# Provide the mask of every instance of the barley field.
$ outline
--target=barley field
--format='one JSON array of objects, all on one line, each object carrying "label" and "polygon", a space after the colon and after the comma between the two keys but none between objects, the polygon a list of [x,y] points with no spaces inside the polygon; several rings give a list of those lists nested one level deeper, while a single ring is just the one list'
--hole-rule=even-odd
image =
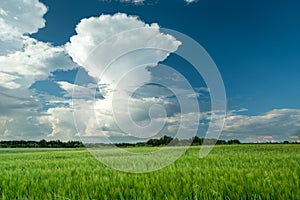
[{"label": "barley field", "polygon": [[[300,199],[300,145],[290,145],[277,144],[275,145],[238,145],[216,146],[208,156],[202,159],[198,157],[200,147],[191,147],[184,155],[171,165],[158,171],[148,173],[136,174],[122,172],[111,169],[102,164],[97,160],[85,149],[0,149],[0,200],[23,199],[229,199]],[[146,151],[147,147],[128,149],[134,151]]]}]

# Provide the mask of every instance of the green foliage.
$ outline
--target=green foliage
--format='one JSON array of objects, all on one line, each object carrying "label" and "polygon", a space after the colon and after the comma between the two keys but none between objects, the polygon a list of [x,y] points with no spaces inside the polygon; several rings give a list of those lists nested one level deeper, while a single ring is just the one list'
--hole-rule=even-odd
[{"label": "green foliage", "polygon": [[187,146],[194,145],[192,146],[202,145],[203,143],[206,145],[213,145],[218,144],[216,145],[235,144],[241,144],[241,142],[240,141],[236,139],[227,141],[223,140],[213,139],[205,139],[205,144],[204,142],[204,138],[200,138],[197,136],[194,137],[189,139],[183,139],[173,138],[169,136],[164,136],[159,139],[151,139],[146,142],[142,142],[134,144],[126,143],[120,143],[115,145],[118,147],[135,147],[150,146],[154,147],[159,146],[163,146],[167,145],[172,146]]},{"label": "green foliage", "polygon": [[166,145],[170,143],[173,139],[174,138],[167,136],[165,136],[159,139],[151,139],[146,142],[147,145],[154,146]]},{"label": "green foliage", "polygon": [[[206,157],[200,160],[198,156],[200,147],[190,147],[186,154],[169,166],[156,172],[141,174],[132,174],[116,171],[108,168],[96,160],[84,149],[49,149],[45,148],[39,149],[0,149],[0,200],[13,199],[300,199],[300,145],[294,144],[284,145],[278,144],[276,145],[237,145],[215,146],[212,152]],[[127,148],[135,152],[151,151],[152,147],[141,147],[139,148]]]},{"label": "green foliage", "polygon": [[59,140],[53,141],[47,141],[43,139],[44,140],[36,141],[22,141],[24,140],[18,141],[0,141],[0,148],[26,148],[24,147],[29,148],[75,148],[84,147],[83,143],[78,141],[73,141],[63,142]]}]

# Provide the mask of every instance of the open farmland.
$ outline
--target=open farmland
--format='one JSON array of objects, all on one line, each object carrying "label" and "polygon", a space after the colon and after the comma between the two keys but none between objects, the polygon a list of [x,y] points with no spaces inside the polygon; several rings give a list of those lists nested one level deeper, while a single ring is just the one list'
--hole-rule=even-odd
[{"label": "open farmland", "polygon": [[[161,170],[149,173],[133,174],[116,171],[108,168],[98,161],[85,149],[0,149],[0,199],[103,199],[300,199],[300,145],[283,145],[246,145],[216,146],[208,156],[202,159],[198,159],[199,147],[192,147],[179,159],[169,166]],[[129,149],[133,151],[146,151],[147,147]]]}]

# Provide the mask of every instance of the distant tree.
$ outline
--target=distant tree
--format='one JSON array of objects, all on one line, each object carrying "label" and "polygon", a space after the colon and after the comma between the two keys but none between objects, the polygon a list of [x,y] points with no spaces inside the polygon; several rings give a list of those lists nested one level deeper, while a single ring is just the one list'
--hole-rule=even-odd
[{"label": "distant tree", "polygon": [[241,142],[239,140],[235,139],[234,140],[230,140],[226,143],[231,144],[241,144]]},{"label": "distant tree", "polygon": [[168,136],[164,136],[164,137],[159,140],[161,140],[161,144],[166,145],[168,145],[173,139],[173,138]]},{"label": "distant tree", "polygon": [[200,137],[196,136],[192,138],[193,142],[192,141],[192,145],[202,145],[203,141],[203,138],[198,138]]},{"label": "distant tree", "polygon": [[45,147],[52,148],[64,148],[66,147],[71,148],[75,148],[84,147],[83,143],[78,141],[73,141],[63,142],[59,140],[53,141],[47,141],[43,139],[44,140],[36,141],[26,141],[22,140],[18,141],[0,141],[0,147],[5,148],[14,148],[23,147],[34,148],[38,147],[45,148]]},{"label": "distant tree", "polygon": [[151,139],[147,141],[146,144],[150,146],[157,146],[161,145],[161,141],[157,139]]},{"label": "distant tree", "polygon": [[43,139],[39,141],[39,146],[42,147],[48,147],[47,141]]},{"label": "distant tree", "polygon": [[228,143],[224,140],[218,140],[216,144],[221,145],[227,144]]}]

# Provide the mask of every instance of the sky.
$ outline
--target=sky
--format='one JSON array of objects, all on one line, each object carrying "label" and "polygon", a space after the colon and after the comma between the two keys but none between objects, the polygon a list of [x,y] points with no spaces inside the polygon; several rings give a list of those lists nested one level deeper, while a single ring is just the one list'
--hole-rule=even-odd
[{"label": "sky", "polygon": [[[219,70],[226,93],[227,105],[225,124],[217,125],[222,129],[220,139],[238,139],[244,142],[300,141],[300,23],[300,2],[295,0],[234,0],[226,1],[197,0],[120,0],[59,1],[49,0],[1,0],[0,5],[0,140],[26,140],[55,139],[66,140],[81,139],[85,142],[96,141],[139,141],[164,135],[175,136],[182,126],[185,133],[179,137],[205,136],[213,115],[218,111],[212,109],[213,92],[202,73],[198,74],[193,65],[178,55],[181,49],[185,47],[186,41],[165,29],[170,29],[187,35],[204,48]],[[204,62],[205,58],[199,56],[199,62],[209,69]]]}]

